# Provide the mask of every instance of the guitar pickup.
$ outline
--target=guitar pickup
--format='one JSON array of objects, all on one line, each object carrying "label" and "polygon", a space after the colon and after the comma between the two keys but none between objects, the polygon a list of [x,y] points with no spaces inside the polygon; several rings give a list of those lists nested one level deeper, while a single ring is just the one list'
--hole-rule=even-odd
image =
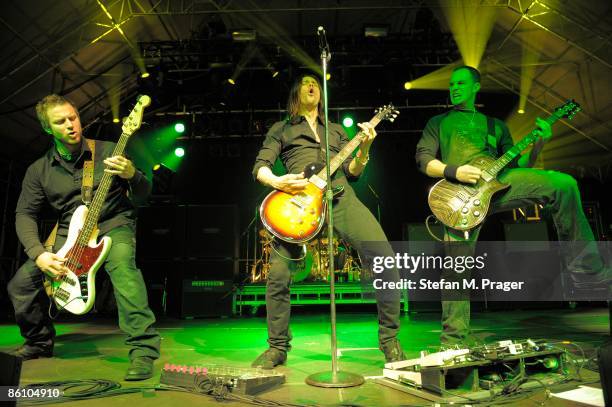
[{"label": "guitar pickup", "polygon": [[482,171],[481,176],[481,177],[484,181],[489,182],[494,178],[494,176],[490,174],[486,171]]},{"label": "guitar pickup", "polygon": [[305,205],[299,199],[293,198],[289,201],[301,209],[305,209],[304,208]]}]

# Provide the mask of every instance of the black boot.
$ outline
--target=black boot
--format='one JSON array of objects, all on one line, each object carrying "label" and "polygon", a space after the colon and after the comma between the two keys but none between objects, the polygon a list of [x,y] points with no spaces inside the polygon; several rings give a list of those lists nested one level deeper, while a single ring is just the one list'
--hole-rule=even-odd
[{"label": "black boot", "polygon": [[286,362],[287,357],[287,353],[274,348],[270,348],[263,353],[253,362],[251,366],[255,368],[271,369]]},{"label": "black boot", "polygon": [[404,353],[398,340],[394,338],[380,345],[380,349],[384,354],[386,363],[398,362],[399,361],[406,360],[406,357]]},{"label": "black boot", "polygon": [[146,357],[137,357],[131,361],[130,366],[127,371],[124,380],[129,381],[136,381],[148,379],[153,376],[153,359]]}]

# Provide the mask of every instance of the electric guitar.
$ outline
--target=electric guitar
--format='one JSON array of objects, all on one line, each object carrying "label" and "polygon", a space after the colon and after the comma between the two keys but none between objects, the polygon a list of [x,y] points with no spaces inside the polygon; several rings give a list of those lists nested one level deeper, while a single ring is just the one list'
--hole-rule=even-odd
[{"label": "electric guitar", "polygon": [[[47,281],[50,285],[50,294],[55,303],[60,310],[64,309],[76,315],[82,315],[91,310],[95,301],[95,280],[96,272],[105,260],[109,252],[112,242],[110,237],[106,236],[97,243],[98,231],[97,224],[101,209],[113,180],[114,176],[105,172],[103,176],[90,206],[80,205],[75,211],[71,218],[66,243],[57,251],[58,255],[67,259],[64,266],[70,270],[63,276],[56,278],[47,277]],[[129,137],[141,126],[143,111],[151,102],[150,96],[142,95],[138,100],[136,105],[122,126],[122,134],[112,154],[114,156],[123,154]]]},{"label": "electric guitar", "polygon": [[[476,157],[467,164],[481,169],[482,175],[476,184],[465,184],[444,179],[439,181],[431,188],[428,198],[429,207],[437,219],[448,227],[462,231],[468,231],[480,225],[486,217],[490,207],[490,201],[497,192],[507,189],[510,185],[499,182],[496,177],[500,171],[526,148],[538,139],[535,130],[497,159],[486,156]],[[567,118],[571,120],[575,114],[581,110],[580,105],[573,100],[569,100],[562,106],[557,108],[546,120],[551,125],[561,118]]]},{"label": "electric guitar", "polygon": [[[326,205],[323,198],[327,183],[326,174],[326,168],[314,163],[306,166],[304,170],[305,176],[309,181],[305,189],[299,193],[291,194],[281,191],[273,191],[266,196],[260,207],[260,217],[265,228],[276,237],[289,243],[301,243],[309,241],[316,236],[321,229],[325,219]],[[366,137],[365,133],[359,132],[352,140],[348,142],[342,150],[330,160],[330,174],[334,173],[339,167],[352,153]],[[393,121],[399,113],[391,104],[378,109],[376,115],[368,122],[374,127],[384,120]]]}]

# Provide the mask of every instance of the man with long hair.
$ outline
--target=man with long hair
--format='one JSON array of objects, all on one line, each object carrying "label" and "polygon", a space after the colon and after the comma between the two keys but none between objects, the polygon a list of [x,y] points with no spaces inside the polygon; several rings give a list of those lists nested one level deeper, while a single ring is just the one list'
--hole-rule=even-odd
[{"label": "man with long hair", "polygon": [[[303,169],[309,163],[322,161],[322,146],[325,142],[324,114],[320,83],[314,75],[303,75],[292,86],[288,100],[288,118],[273,125],[268,132],[255,161],[253,176],[263,185],[292,194],[303,191],[309,182],[304,176]],[[384,232],[372,214],[357,198],[346,178],[358,178],[368,163],[370,146],[377,134],[369,123],[360,123],[359,127],[367,136],[360,145],[356,156],[346,160],[332,178],[332,186],[344,186],[343,194],[335,199],[333,204],[334,230],[360,253],[364,251],[363,242],[388,242]],[[252,367],[272,368],[285,362],[292,337],[289,327],[290,309],[290,262],[302,257],[300,246],[275,240],[266,289],[266,300],[269,348],[253,362]],[[400,304],[399,292],[376,292],[379,327],[379,345],[387,362],[402,360],[404,355],[398,340]],[[346,134],[339,124],[329,123],[329,142],[331,154],[338,153],[349,141]],[[277,176],[273,174],[272,169],[276,158],[280,158],[287,171],[287,175]],[[397,269],[388,270],[389,279],[397,279]],[[394,256],[389,243],[383,255]]]},{"label": "man with long hair", "polygon": [[[537,117],[536,121],[538,138],[531,150],[518,157],[501,172],[498,178],[501,183],[510,184],[510,188],[493,196],[490,212],[494,213],[535,204],[546,205],[550,207],[560,241],[569,241],[566,258],[575,286],[582,290],[609,286],[610,277],[596,246],[593,233],[582,209],[580,194],[576,180],[568,174],[532,168],[545,143],[550,140],[552,133],[550,123]],[[480,72],[472,66],[461,66],[454,69],[451,75],[449,86],[450,99],[453,109],[429,120],[417,145],[416,152],[417,165],[422,172],[433,178],[442,178],[467,184],[476,184],[481,176],[482,170],[469,164],[472,159],[482,155],[497,158],[513,147],[514,143],[507,126],[500,120],[489,117],[476,110],[475,100],[480,88]],[[452,345],[469,341],[470,311],[469,288],[462,293],[453,292],[447,300],[443,289],[441,341],[443,345]],[[461,231],[445,228],[446,253],[456,256],[473,256],[480,228],[471,231],[467,240]],[[464,273],[460,279],[467,279],[470,273]]]},{"label": "man with long hair", "polygon": [[[85,160],[93,160],[93,192],[97,189],[105,172],[115,175],[105,202],[101,205],[98,228],[101,235],[112,237],[112,244],[104,266],[113,285],[119,316],[119,326],[127,335],[125,343],[129,348],[130,365],[124,380],[143,380],[153,376],[153,360],[159,358],[160,336],[153,327],[155,318],[149,307],[146,290],[142,275],[135,263],[135,202],[145,201],[152,186],[144,175],[136,169],[130,160],[120,155],[112,156],[116,143],[95,141],[93,152],[83,137],[80,119],[76,106],[66,98],[53,94],[45,97],[36,105],[36,112],[43,129],[53,139],[53,146],[27,169],[16,209],[16,231],[28,257],[8,284],[8,292],[15,310],[15,318],[26,343],[13,353],[25,360],[54,356],[55,330],[47,311],[49,302],[43,286],[44,276],[55,279],[67,274],[66,259],[55,253],[66,243],[69,224],[76,209],[87,200],[82,190]],[[48,206],[59,218],[56,240],[52,252],[44,247],[39,236],[37,223],[39,215]]]}]

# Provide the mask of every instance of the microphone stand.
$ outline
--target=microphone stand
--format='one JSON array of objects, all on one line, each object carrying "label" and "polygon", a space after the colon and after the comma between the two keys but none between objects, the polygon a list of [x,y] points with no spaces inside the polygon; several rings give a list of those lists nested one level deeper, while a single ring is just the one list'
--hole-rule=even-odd
[{"label": "microphone stand", "polygon": [[253,255],[254,260],[256,260],[257,254],[257,230],[255,222],[257,221],[258,208],[256,205],[254,216],[243,232],[240,237],[243,238],[246,234],[246,251],[245,266],[246,274],[249,275],[249,264],[250,256],[249,258],[250,241],[250,237],[251,227],[253,226],[255,230],[254,236]]},{"label": "microphone stand", "polygon": [[325,139],[326,163],[326,184],[325,203],[327,210],[327,215],[328,225],[327,229],[328,237],[328,248],[327,252],[328,260],[328,268],[330,284],[330,314],[331,336],[331,354],[332,370],[314,373],[308,376],[304,381],[311,386],[330,388],[341,388],[358,386],[364,383],[364,379],[361,375],[343,371],[338,371],[337,360],[336,312],[335,299],[335,277],[333,255],[333,222],[332,205],[333,197],[330,167],[330,156],[328,124],[328,100],[327,77],[327,64],[331,58],[331,54],[325,36],[325,32],[323,27],[319,27],[318,32],[321,54],[321,60],[323,76],[323,96]]}]

